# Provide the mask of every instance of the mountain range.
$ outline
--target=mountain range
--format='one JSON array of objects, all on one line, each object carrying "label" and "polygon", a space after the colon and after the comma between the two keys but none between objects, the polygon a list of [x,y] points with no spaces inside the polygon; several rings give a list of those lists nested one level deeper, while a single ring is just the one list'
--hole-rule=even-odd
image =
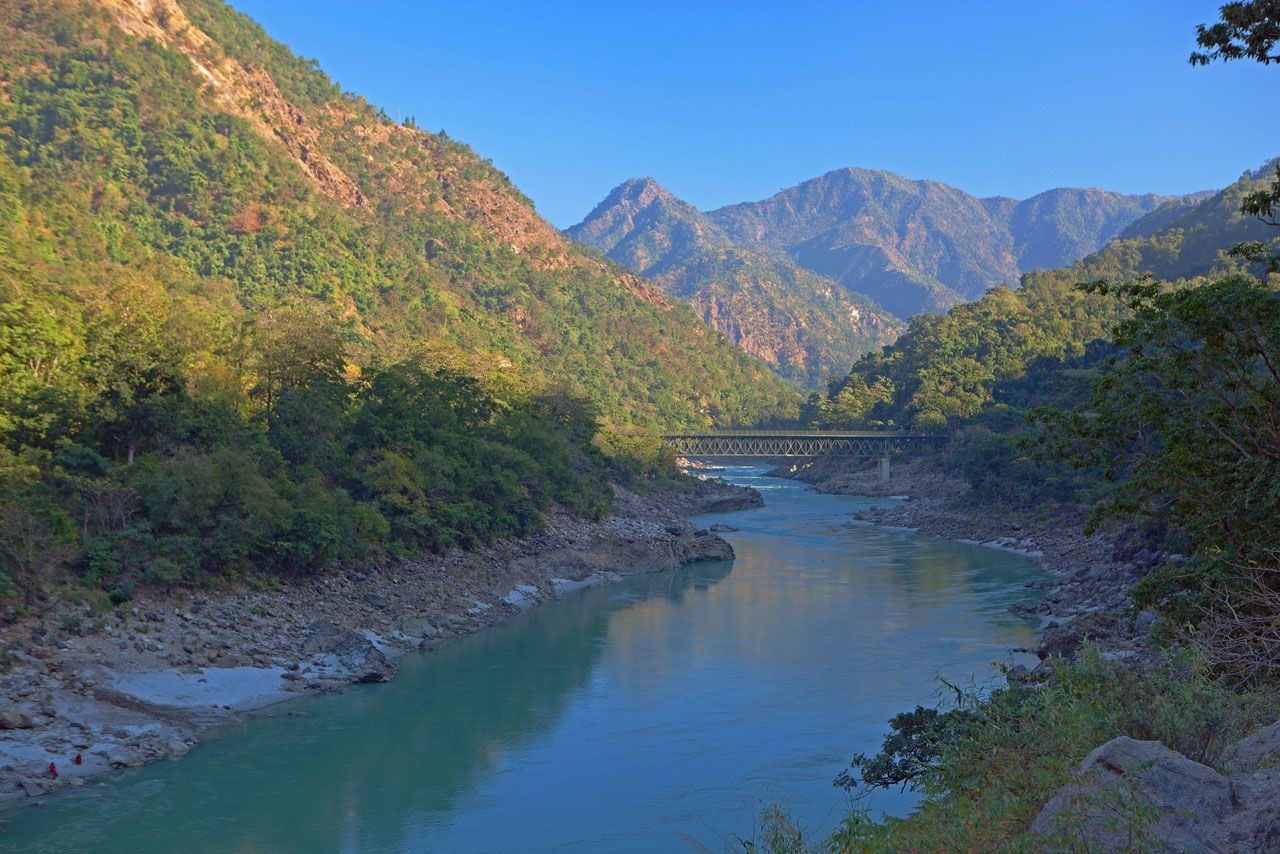
[{"label": "mountain range", "polygon": [[848,168],[833,171],[763,199],[702,212],[647,178],[630,180],[616,188],[581,222],[565,233],[649,278],[666,292],[691,303],[705,320],[785,375],[814,378],[858,353],[874,349],[901,330],[902,322],[921,312],[938,311],[977,297],[996,284],[1015,283],[1025,271],[1068,265],[1100,249],[1143,216],[1189,200],[1152,194],[1130,195],[1098,189],[1053,189],[1024,200],[1001,197],[979,198],[937,181],[908,179],[882,170]]},{"label": "mountain range", "polygon": [[583,223],[568,230],[569,235],[637,271],[671,295],[690,303],[701,318],[784,376],[814,386],[831,373],[846,370],[858,355],[893,341],[904,325],[866,296],[846,290],[834,282],[798,265],[784,255],[770,255],[738,245],[710,218],[648,178],[628,181],[613,190]]}]

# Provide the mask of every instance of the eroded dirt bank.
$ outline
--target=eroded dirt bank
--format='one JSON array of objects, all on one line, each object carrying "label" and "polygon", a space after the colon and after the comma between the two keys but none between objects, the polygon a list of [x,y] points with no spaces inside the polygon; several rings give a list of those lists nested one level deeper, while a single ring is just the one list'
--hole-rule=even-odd
[{"label": "eroded dirt bank", "polygon": [[100,773],[185,754],[205,730],[246,712],[299,696],[338,690],[353,683],[385,681],[395,676],[397,657],[499,623],[538,603],[628,575],[670,569],[695,561],[733,557],[727,541],[686,521],[698,513],[758,506],[764,502],[754,490],[702,480],[694,492],[646,498],[618,488],[614,514],[600,523],[553,515],[545,531],[475,551],[454,553],[376,570],[351,570],[262,591],[149,593],[105,615],[65,603],[55,604],[37,618],[10,619],[0,634],[0,800],[41,795]]}]

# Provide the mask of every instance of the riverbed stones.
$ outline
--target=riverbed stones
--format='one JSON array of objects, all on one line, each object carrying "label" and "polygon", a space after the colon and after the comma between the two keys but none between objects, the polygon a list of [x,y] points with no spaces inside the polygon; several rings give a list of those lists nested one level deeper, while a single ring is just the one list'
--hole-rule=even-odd
[{"label": "riverbed stones", "polygon": [[399,619],[397,623],[398,629],[401,633],[409,637],[426,638],[435,638],[443,633],[426,616],[410,615]]},{"label": "riverbed stones", "polygon": [[10,705],[0,708],[0,730],[17,730],[28,729],[34,726],[30,709]]},{"label": "riverbed stones", "polygon": [[[334,691],[352,682],[384,681],[394,676],[396,656],[492,625],[518,611],[495,605],[520,583],[532,587],[540,601],[568,583],[616,581],[628,574],[672,568],[691,560],[731,557],[729,543],[684,521],[684,515],[760,503],[753,490],[702,481],[686,495],[639,496],[618,486],[613,517],[596,522],[553,513],[542,531],[465,552],[423,556],[386,570],[369,567],[311,578],[275,589],[204,592],[197,599],[182,591],[139,591],[133,602],[92,620],[105,628],[81,638],[56,630],[69,615],[88,621],[82,606],[59,603],[38,618],[20,617],[0,630],[0,647],[9,656],[10,668],[0,676],[0,707],[46,708],[50,714],[30,714],[30,728],[4,730],[0,742],[0,799],[24,793],[19,779],[41,781],[49,760],[45,745],[54,745],[58,757],[79,743],[59,765],[82,749],[86,763],[75,774],[86,775],[175,756],[203,730],[236,715],[225,701],[190,710],[156,708],[145,700],[108,688],[111,673],[177,670],[200,678],[198,667],[254,668],[280,678],[274,680],[283,695]],[[69,772],[39,785],[43,789],[66,785],[75,775]],[[87,666],[102,680],[97,687],[83,675]]]}]

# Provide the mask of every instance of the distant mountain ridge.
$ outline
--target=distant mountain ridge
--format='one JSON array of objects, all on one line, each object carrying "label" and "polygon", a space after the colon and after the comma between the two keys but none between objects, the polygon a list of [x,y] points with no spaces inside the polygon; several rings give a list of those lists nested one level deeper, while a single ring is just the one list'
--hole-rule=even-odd
[{"label": "distant mountain ridge", "polygon": [[616,187],[581,223],[566,233],[644,275],[668,293],[690,303],[706,322],[789,379],[815,386],[830,374],[846,371],[856,357],[893,340],[902,328],[899,321],[865,296],[848,291],[832,281],[797,265],[784,255],[765,255],[737,244],[705,214],[671,194],[650,178],[632,179]]},{"label": "distant mountain ridge", "polygon": [[798,264],[835,280],[849,290],[868,295],[903,319],[924,311],[936,311],[978,296],[995,284],[1016,282],[1024,271],[1068,265],[1099,249],[1137,219],[1178,198],[1153,194],[1129,195],[1098,189],[1053,189],[1024,200],[996,197],[982,199],[938,181],[909,179],[883,170],[848,168],[832,171],[759,201],[730,205],[707,213],[736,243],[762,252],[789,257]]}]

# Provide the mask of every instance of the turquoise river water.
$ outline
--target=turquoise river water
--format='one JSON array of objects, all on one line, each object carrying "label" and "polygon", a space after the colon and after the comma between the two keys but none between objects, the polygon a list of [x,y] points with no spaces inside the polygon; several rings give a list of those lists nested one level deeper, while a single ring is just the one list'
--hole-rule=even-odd
[{"label": "turquoise river water", "polygon": [[[746,467],[727,469],[729,479],[762,489],[765,508],[700,517],[699,524],[730,523],[736,560],[701,564],[576,593],[494,628],[404,660],[395,681],[277,707],[218,732],[182,760],[131,770],[4,815],[0,849],[13,851],[174,852],[358,852],[721,851],[752,835],[761,804],[784,804],[815,835],[835,826],[848,801],[831,783],[853,753],[878,749],[889,716],[938,697],[938,677],[979,686],[994,680],[992,663],[1009,659],[1008,649],[1033,645],[1032,627],[1007,612],[1038,572],[1028,559],[998,551],[852,523],[849,514],[868,501],[820,494]],[[909,810],[913,796],[894,791],[872,800],[871,807],[897,815]]]}]

